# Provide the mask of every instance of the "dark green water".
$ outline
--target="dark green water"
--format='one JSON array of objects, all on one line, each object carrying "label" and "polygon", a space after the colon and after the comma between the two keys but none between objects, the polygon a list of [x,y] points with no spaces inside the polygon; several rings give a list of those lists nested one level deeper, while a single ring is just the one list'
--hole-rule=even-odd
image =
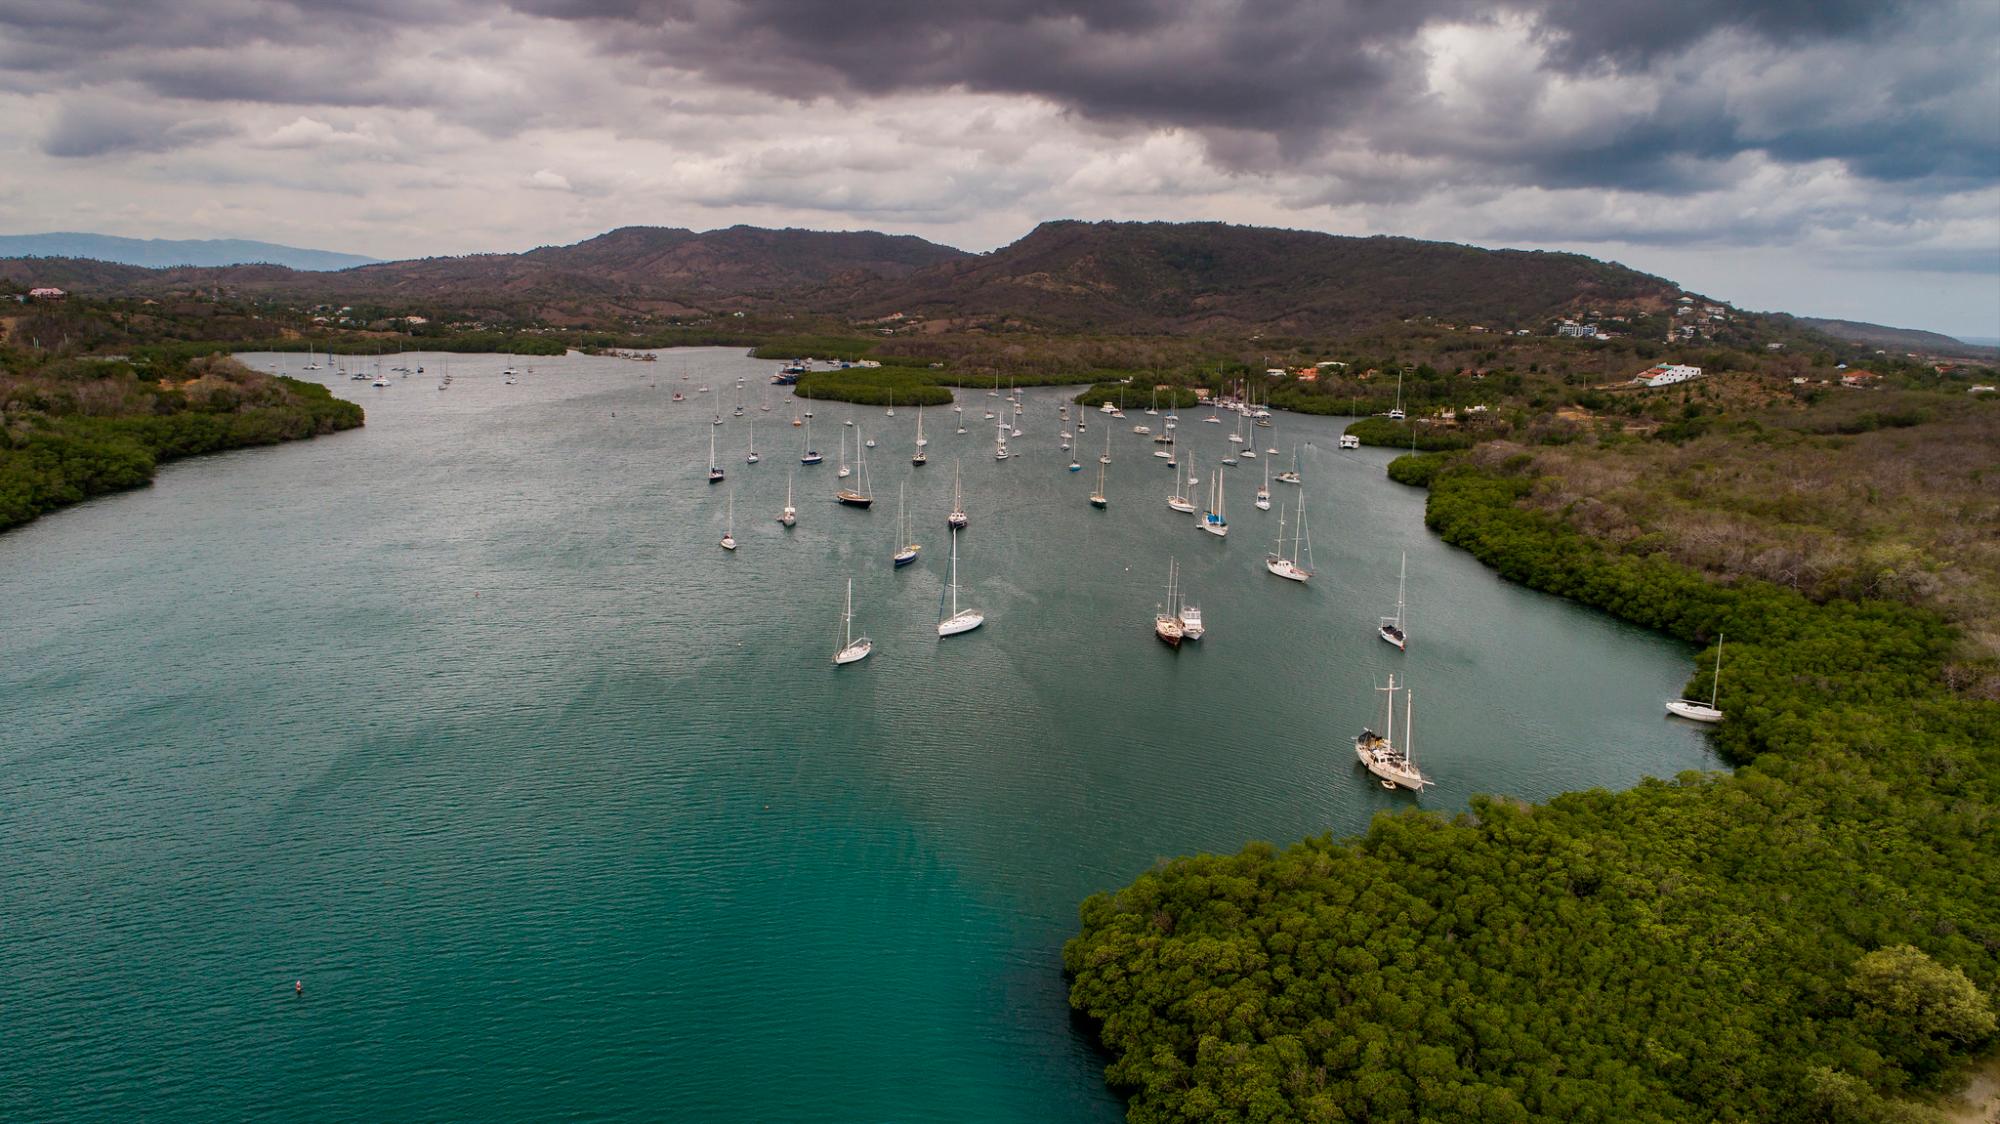
[{"label": "dark green water", "polygon": [[[967,395],[967,436],[944,410],[926,413],[931,465],[909,467],[915,417],[856,410],[874,450],[872,512],[834,506],[834,444],[848,406],[820,404],[814,430],[828,464],[802,469],[788,399],[756,409],[772,364],[708,349],[659,361],[539,360],[519,386],[501,384],[502,357],[452,357],[455,386],[435,391],[443,355],[404,357],[430,370],[384,390],[320,375],[369,407],[364,431],[171,465],[152,489],[91,502],[0,539],[0,1120],[231,1119],[1117,1120],[1096,1053],[1068,1022],[1058,953],[1082,896],[1124,883],[1159,857],[1362,828],[1376,811],[1411,806],[1358,774],[1348,740],[1377,711],[1372,685],[1393,669],[1416,687],[1419,758],[1441,782],[1421,803],[1452,811],[1477,791],[1533,797],[1714,765],[1698,733],[1660,717],[1690,670],[1677,645],[1503,582],[1423,530],[1421,494],[1384,480],[1385,452],[1335,450],[1341,420],[1280,417],[1257,445],[1300,443],[1319,576],[1306,588],[1268,576],[1260,564],[1277,516],[1251,507],[1261,461],[1233,474],[1226,542],[1165,509],[1169,472],[1130,425],[1091,413],[1081,474],[1056,451],[1056,391],[1033,392],[1018,458],[995,463],[983,392]],[[962,541],[962,579],[987,628],[942,643],[935,637],[953,459],[962,455],[971,528]],[[1149,635],[1171,554],[1207,615],[1208,638],[1175,653]],[[1409,551],[1412,647],[1400,655],[1372,635]],[[838,671],[830,664],[846,577],[875,657]],[[907,479],[922,560],[893,572],[896,484]],[[1181,447],[1212,468],[1228,431],[1187,412]],[[726,485],[704,483],[713,398],[720,395]],[[1106,424],[1113,427],[1108,512],[1087,507]],[[765,460],[746,467],[744,422],[728,415],[738,373]],[[774,522],[794,469],[801,522],[789,533]],[[739,552],[716,547],[733,487]],[[250,356],[259,366],[296,370],[297,357]]]}]

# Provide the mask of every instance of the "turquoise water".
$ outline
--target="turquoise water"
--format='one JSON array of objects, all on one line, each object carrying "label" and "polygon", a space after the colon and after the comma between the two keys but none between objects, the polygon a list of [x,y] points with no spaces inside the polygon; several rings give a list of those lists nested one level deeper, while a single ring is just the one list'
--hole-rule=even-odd
[{"label": "turquoise water", "polygon": [[[930,466],[911,468],[912,411],[851,410],[871,436],[872,511],[831,504],[841,404],[819,403],[813,431],[828,463],[801,468],[790,402],[762,384],[775,365],[708,349],[663,353],[660,362],[538,358],[517,386],[503,385],[504,357],[452,356],[453,389],[435,390],[444,355],[403,356],[429,370],[384,390],[318,373],[370,411],[363,431],[169,465],[154,488],[85,504],[0,538],[0,1013],[0,1119],[288,1119],[1117,1120],[1094,1048],[1068,1021],[1058,953],[1081,899],[1174,854],[1363,828],[1376,811],[1413,806],[1358,773],[1348,739],[1378,711],[1372,685],[1395,670],[1417,690],[1417,755],[1441,783],[1421,803],[1448,812],[1479,791],[1530,797],[1715,765],[1698,732],[1660,717],[1689,674],[1688,654],[1670,642],[1505,583],[1423,530],[1421,494],[1384,479],[1385,452],[1335,450],[1341,420],[1280,417],[1257,444],[1300,447],[1318,576],[1305,588],[1268,576],[1260,564],[1278,517],[1250,505],[1262,461],[1232,474],[1226,542],[1165,509],[1169,472],[1129,426],[1161,419],[1092,415],[1080,474],[1056,450],[1058,391],[1032,391],[1017,458],[995,463],[983,391],[965,395],[968,435],[929,410]],[[965,602],[989,615],[981,632],[937,640],[953,459],[962,459],[971,527],[960,543]],[[1149,635],[1171,556],[1207,616],[1208,638],[1174,653]],[[1401,655],[1372,636],[1408,550],[1412,648]],[[833,668],[848,576],[873,658]],[[920,562],[894,572],[897,483],[907,482]],[[1229,431],[1187,412],[1178,433],[1208,471]],[[1087,506],[1106,426],[1113,428],[1106,512]],[[712,427],[730,479],[704,483]],[[795,471],[799,526],[774,522]],[[731,490],[739,551],[717,549]],[[746,420],[730,417],[736,375],[746,376]],[[260,367],[297,370],[299,357],[248,356]],[[751,418],[763,463],[743,464]]]}]

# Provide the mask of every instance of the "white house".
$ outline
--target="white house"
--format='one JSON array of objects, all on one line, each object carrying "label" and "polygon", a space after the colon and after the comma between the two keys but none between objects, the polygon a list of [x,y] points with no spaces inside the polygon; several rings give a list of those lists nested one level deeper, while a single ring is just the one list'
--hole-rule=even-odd
[{"label": "white house", "polygon": [[1703,373],[1702,368],[1684,364],[1659,364],[1635,376],[1634,383],[1649,387],[1656,387],[1669,385],[1701,377]]},{"label": "white house", "polygon": [[64,290],[54,287],[36,287],[29,290],[28,297],[32,300],[60,300],[65,298],[67,294]]}]

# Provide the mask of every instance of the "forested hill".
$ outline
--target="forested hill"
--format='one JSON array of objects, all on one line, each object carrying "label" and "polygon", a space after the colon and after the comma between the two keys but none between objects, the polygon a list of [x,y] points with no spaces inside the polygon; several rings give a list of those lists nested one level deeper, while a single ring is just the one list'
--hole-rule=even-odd
[{"label": "forested hill", "polygon": [[942,265],[897,282],[879,283],[858,294],[854,307],[865,312],[1008,321],[1051,330],[1190,333],[1260,331],[1270,334],[1336,333],[1418,316],[1493,327],[1544,326],[1550,317],[1591,311],[1658,312],[1678,298],[1680,289],[1667,280],[1576,254],[1489,249],[1396,237],[1345,237],[1301,231],[1207,223],[1091,223],[1064,221],[1044,223],[1025,238],[986,255]]},{"label": "forested hill", "polygon": [[1941,356],[1957,356],[1990,360],[2000,355],[2000,349],[1969,344],[1950,336],[1924,330],[1899,328],[1871,323],[1845,320],[1797,317],[1799,323],[1837,339],[1889,349]]},{"label": "forested hill", "polygon": [[1580,255],[1489,249],[1393,237],[1360,238],[1213,223],[1091,223],[1047,222],[1012,244],[979,256],[910,236],[738,227],[702,232],[660,227],[624,227],[579,243],[519,253],[402,260],[313,274],[268,265],[150,270],[85,260],[0,259],[0,278],[24,285],[50,284],[101,295],[153,295],[192,290],[425,312],[438,308],[476,309],[496,317],[603,326],[651,315],[675,317],[749,310],[780,314],[837,314],[861,321],[901,313],[970,327],[1178,334],[1335,334],[1419,316],[1462,325],[1545,328],[1550,317],[1593,312],[1639,314],[1662,311],[1681,294],[1672,282]]}]

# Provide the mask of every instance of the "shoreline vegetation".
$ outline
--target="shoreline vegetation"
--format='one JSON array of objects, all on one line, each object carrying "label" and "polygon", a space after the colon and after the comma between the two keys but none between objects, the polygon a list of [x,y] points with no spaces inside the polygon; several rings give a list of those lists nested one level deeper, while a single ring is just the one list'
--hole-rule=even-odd
[{"label": "shoreline vegetation", "polygon": [[1416,1119],[1498,1121],[1593,1119],[1934,1120],[1926,1101],[1967,1057],[1992,1043],[2000,947],[2000,704],[1953,693],[1943,673],[1955,630],[1933,612],[1876,600],[1822,601],[1756,579],[1723,584],[1657,555],[1615,551],[1525,503],[1540,484],[1519,455],[1485,464],[1448,453],[1392,461],[1392,478],[1430,487],[1426,524],[1510,579],[1705,647],[1690,682],[1707,683],[1718,633],[1730,637],[1716,747],[1738,770],[1558,796],[1538,806],[1482,795],[1465,812],[1382,814],[1362,836],[1175,859],[1081,905],[1081,931],[1064,949],[1073,1007],[1096,1025],[1112,1058],[1106,1079],[1131,1095],[1131,1121]]},{"label": "shoreline vegetation", "polygon": [[362,407],[336,398],[324,386],[255,371],[225,355],[210,356],[155,362],[141,372],[128,361],[75,359],[0,368],[0,532],[31,522],[41,515],[94,497],[151,484],[160,465],[180,458],[313,437],[363,425]]}]

